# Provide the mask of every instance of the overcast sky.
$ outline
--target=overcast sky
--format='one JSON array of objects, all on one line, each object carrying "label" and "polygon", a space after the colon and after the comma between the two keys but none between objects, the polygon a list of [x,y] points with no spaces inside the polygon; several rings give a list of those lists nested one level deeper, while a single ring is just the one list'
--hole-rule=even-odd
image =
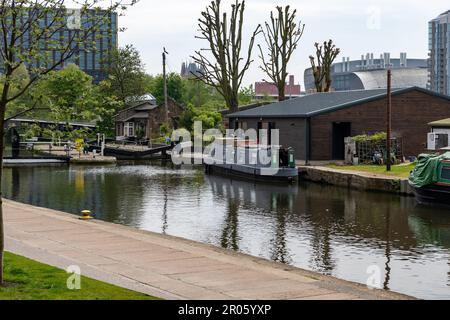
[{"label": "overcast sky", "polygon": [[[409,58],[426,58],[428,51],[428,21],[436,17],[443,12],[450,9],[449,0],[379,0],[375,1],[363,0],[293,0],[287,1],[247,0],[244,25],[247,39],[257,25],[267,20],[271,11],[278,5],[289,4],[298,10],[298,16],[306,26],[304,35],[289,67],[289,72],[295,75],[297,81],[303,85],[303,73],[305,68],[309,67],[309,55],[314,53],[314,42],[322,42],[328,39],[333,39],[342,52],[337,61],[341,61],[343,56],[353,59],[360,59],[362,53],[373,52],[377,58],[382,52],[391,52],[391,57],[396,58],[403,52],[407,52]],[[125,16],[120,18],[119,25],[128,29],[119,35],[119,45],[133,44],[140,52],[148,73],[157,74],[162,72],[161,52],[164,45],[169,53],[168,60],[168,69],[172,72],[180,72],[182,61],[189,61],[191,55],[206,44],[201,40],[195,39],[197,32],[197,21],[201,12],[211,0],[141,0],[138,4],[128,10]],[[245,85],[268,78],[259,69],[258,50],[255,50],[253,63],[244,81]],[[222,0],[222,7],[228,9],[232,0]],[[261,36],[257,43],[262,43]]]}]

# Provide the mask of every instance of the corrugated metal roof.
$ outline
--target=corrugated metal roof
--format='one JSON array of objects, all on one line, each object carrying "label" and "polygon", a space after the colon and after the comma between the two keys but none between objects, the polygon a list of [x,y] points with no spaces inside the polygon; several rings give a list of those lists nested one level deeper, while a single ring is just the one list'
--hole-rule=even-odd
[{"label": "corrugated metal roof", "polygon": [[[425,68],[406,68],[402,69],[392,69],[392,88],[404,88],[417,86],[419,87],[426,88],[428,79],[428,70]],[[373,90],[382,88],[386,88],[387,84],[387,74],[386,70],[372,70],[368,71],[358,71],[353,73],[361,80],[363,85],[366,90]]]},{"label": "corrugated metal roof", "polygon": [[[387,94],[386,89],[379,89],[375,90],[365,90],[343,91],[324,93],[317,93],[293,99],[275,103],[244,111],[227,115],[227,117],[240,118],[255,118],[259,117],[266,118],[282,118],[305,117],[309,117],[338,110],[344,108],[363,103],[378,100],[386,97]],[[432,95],[442,97],[450,101],[450,97],[438,94],[429,90],[417,87],[409,87],[411,88],[393,89],[391,94],[395,95],[415,90],[423,92]]]}]

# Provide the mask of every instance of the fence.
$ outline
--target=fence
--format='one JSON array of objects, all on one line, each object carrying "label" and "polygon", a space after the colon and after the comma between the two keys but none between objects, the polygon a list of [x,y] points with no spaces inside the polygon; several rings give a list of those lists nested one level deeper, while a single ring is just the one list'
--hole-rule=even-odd
[{"label": "fence", "polygon": [[34,143],[21,143],[19,147],[15,147],[9,146],[5,148],[4,158],[17,159],[51,159],[70,158],[70,149],[66,147],[56,147],[49,143]]},{"label": "fence", "polygon": [[[349,154],[350,152],[353,158],[358,158],[358,163],[363,164],[382,164],[386,163],[387,158],[386,141],[385,139],[383,140],[373,141],[369,140],[365,141],[347,141],[347,148]],[[391,156],[396,163],[403,162],[404,155],[403,152],[403,138],[392,138],[391,141]],[[353,144],[353,147],[349,147],[349,144]],[[354,162],[353,159],[348,161]]]}]

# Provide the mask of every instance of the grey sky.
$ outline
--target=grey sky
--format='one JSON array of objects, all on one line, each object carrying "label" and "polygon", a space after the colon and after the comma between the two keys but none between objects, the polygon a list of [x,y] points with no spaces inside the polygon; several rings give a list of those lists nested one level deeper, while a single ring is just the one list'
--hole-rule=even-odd
[{"label": "grey sky", "polygon": [[[277,5],[289,4],[298,10],[301,21],[307,25],[298,49],[290,64],[289,71],[296,76],[297,81],[303,85],[303,70],[309,66],[308,56],[314,52],[313,44],[332,38],[342,51],[339,62],[345,55],[358,60],[363,53],[372,52],[377,56],[383,52],[391,52],[391,57],[398,57],[401,51],[408,52],[409,58],[426,58],[428,51],[428,21],[450,8],[448,0],[379,0],[375,1],[355,0],[308,0],[273,1],[265,0],[247,0],[245,27],[247,38],[256,26],[269,18],[270,11]],[[120,25],[128,29],[119,35],[119,45],[134,44],[140,51],[148,73],[153,74],[162,73],[161,58],[162,47],[165,46],[170,54],[168,58],[169,71],[180,72],[181,62],[189,60],[194,51],[204,46],[204,42],[194,38],[197,33],[197,18],[211,0],[141,0],[136,6],[128,10],[125,16],[120,18]],[[247,85],[267,77],[257,68],[260,63],[257,49],[253,55],[254,61],[243,83]],[[223,8],[228,8],[232,0],[223,0]],[[263,44],[261,36],[257,42]]]}]

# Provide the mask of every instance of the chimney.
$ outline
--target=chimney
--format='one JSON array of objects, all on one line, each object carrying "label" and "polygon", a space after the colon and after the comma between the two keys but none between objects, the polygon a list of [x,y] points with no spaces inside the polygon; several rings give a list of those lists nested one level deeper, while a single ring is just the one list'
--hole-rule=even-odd
[{"label": "chimney", "polygon": [[295,85],[295,79],[294,75],[290,75],[289,78],[289,86],[291,86],[291,87]]}]

